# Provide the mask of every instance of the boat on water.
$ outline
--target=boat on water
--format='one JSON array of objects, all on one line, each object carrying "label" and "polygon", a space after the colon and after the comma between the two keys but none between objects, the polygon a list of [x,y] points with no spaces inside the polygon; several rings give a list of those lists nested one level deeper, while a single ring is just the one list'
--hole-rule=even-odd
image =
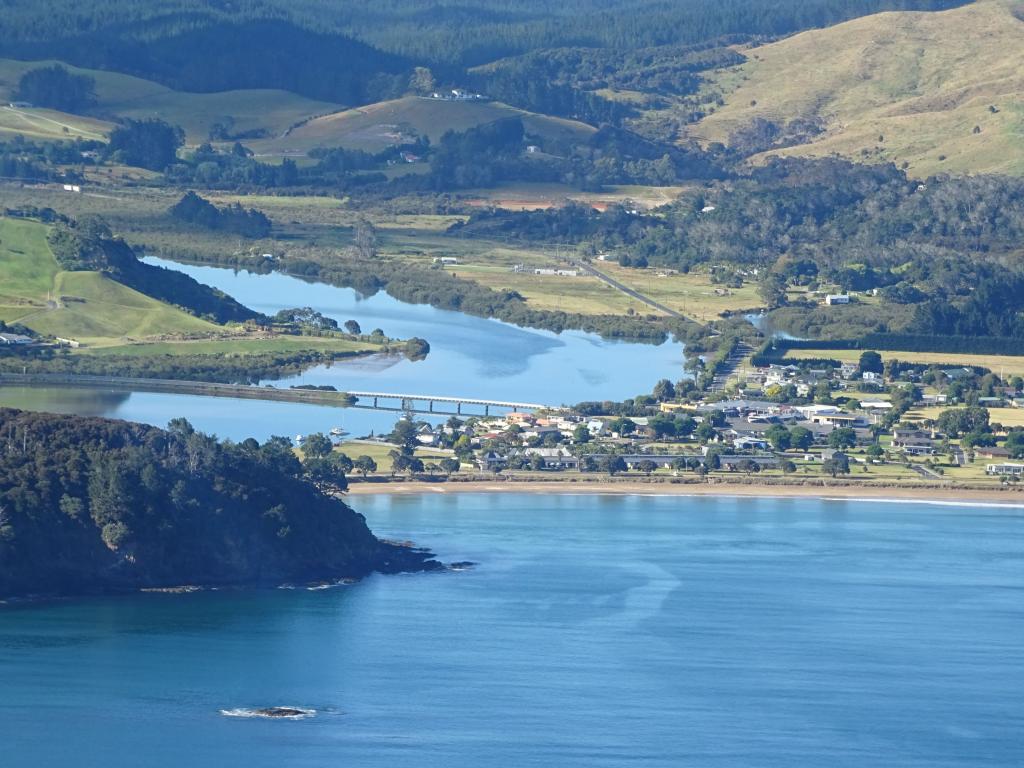
[{"label": "boat on water", "polygon": [[305,437],[301,434],[297,434],[294,440],[296,444],[301,444],[305,441]]},{"label": "boat on water", "polygon": [[330,429],[330,435],[339,437],[349,435],[349,432],[340,426],[336,426]]}]

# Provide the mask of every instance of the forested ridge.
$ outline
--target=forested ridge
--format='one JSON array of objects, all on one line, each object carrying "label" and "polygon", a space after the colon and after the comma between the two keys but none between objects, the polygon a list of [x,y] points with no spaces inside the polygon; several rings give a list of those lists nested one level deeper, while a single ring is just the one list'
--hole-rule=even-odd
[{"label": "forested ridge", "polygon": [[0,19],[0,56],[31,59],[54,57],[81,66],[119,71],[146,77],[182,90],[207,91],[262,87],[282,88],[317,98],[352,104],[383,98],[405,88],[413,65],[431,66],[445,81],[462,76],[466,68],[540,50],[570,47],[601,48],[624,52],[660,46],[698,44],[733,34],[748,37],[776,36],[884,10],[934,10],[963,4],[957,0],[785,0],[769,3],[758,0],[698,0],[669,4],[652,0],[626,0],[615,4],[594,0],[553,4],[537,0],[436,2],[427,7],[413,0],[392,0],[368,5],[354,0],[249,0],[232,4],[195,0],[171,0],[158,7],[126,0],[57,0],[43,4],[28,0],[9,0]]},{"label": "forested ridge", "polygon": [[192,584],[262,584],[362,576],[370,572],[434,567],[422,553],[381,543],[368,529],[364,519],[340,500],[324,494],[301,476],[302,468],[286,438],[233,444],[196,432],[183,419],[172,422],[168,430],[126,422],[0,409],[0,597],[35,594],[75,594]]}]

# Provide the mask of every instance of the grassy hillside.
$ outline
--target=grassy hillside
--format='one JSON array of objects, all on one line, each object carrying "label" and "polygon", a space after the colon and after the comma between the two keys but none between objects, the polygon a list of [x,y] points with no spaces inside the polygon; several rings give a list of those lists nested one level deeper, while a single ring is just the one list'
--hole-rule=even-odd
[{"label": "grassy hillside", "polygon": [[593,132],[593,128],[582,123],[527,112],[496,102],[452,102],[411,96],[400,99],[382,102],[313,119],[281,138],[248,143],[256,152],[269,154],[287,152],[303,153],[317,146],[340,146],[368,151],[379,151],[415,134],[426,135],[435,143],[446,130],[462,131],[475,126],[514,116],[522,117],[527,133],[550,137],[585,137]]},{"label": "grassy hillside", "polygon": [[748,51],[749,61],[741,67],[719,73],[715,86],[724,90],[726,105],[697,125],[693,134],[706,140],[725,141],[732,132],[759,116],[783,124],[797,117],[820,117],[828,129],[808,144],[786,149],[783,153],[821,155],[836,153],[856,159],[907,163],[911,172],[922,177],[935,172],[987,172],[1024,173],[1024,23],[1017,18],[1024,4],[1007,0],[983,0],[972,5],[936,13],[884,13],[805,33]]},{"label": "grassy hillside", "polygon": [[[341,105],[308,99],[282,90],[240,90],[215,93],[192,93],[176,91],[148,80],[116,73],[68,66],[69,71],[90,76],[95,80],[98,103],[92,114],[103,117],[160,118],[182,127],[186,132],[187,142],[195,144],[207,140],[212,125],[229,117],[233,120],[232,132],[238,134],[262,132],[268,137],[278,137],[297,122],[316,116],[338,111]],[[20,132],[40,138],[69,138],[63,126],[71,127],[71,136],[80,135],[86,138],[100,138],[112,128],[109,122],[41,109],[18,110],[0,109],[0,131]],[[55,62],[27,62],[0,58],[0,101],[8,102],[21,76],[26,71]]]},{"label": "grassy hillside", "polygon": [[354,339],[256,334],[242,335],[239,326],[223,326],[204,320],[121,284],[98,272],[62,271],[47,242],[47,227],[34,221],[0,218],[0,320],[24,325],[37,333],[75,339],[87,345],[75,354],[148,356],[187,355],[226,356],[315,352],[342,354],[378,351],[380,345]]},{"label": "grassy hillside", "polygon": [[0,319],[22,324],[39,333],[74,338],[92,344],[103,344],[127,337],[142,337],[155,335],[215,332],[219,327],[118,283],[97,272],[67,272],[61,270],[46,241],[46,227],[33,222],[0,219]]},{"label": "grassy hillside", "polygon": [[22,135],[29,139],[50,141],[79,138],[87,140],[103,140],[112,127],[111,123],[93,118],[73,115],[53,110],[36,108],[24,109],[7,106],[6,102],[0,108],[0,138],[9,138],[15,135]]}]

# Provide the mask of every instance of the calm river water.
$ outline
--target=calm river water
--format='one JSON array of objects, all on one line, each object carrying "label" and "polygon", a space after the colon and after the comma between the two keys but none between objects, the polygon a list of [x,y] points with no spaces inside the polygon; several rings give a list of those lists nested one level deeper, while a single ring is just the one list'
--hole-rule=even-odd
[{"label": "calm river water", "polygon": [[[449,560],[473,559],[480,567],[461,573],[371,578],[359,585],[324,591],[266,591],[139,596],[10,608],[0,611],[0,725],[4,765],[63,767],[347,766],[644,767],[1019,768],[1024,762],[1024,517],[1020,510],[842,501],[503,495],[356,498],[355,503],[380,535],[415,538]],[[276,705],[316,708],[311,720],[277,721],[224,717],[219,710]]]},{"label": "calm river water", "polygon": [[[427,360],[412,362],[401,357],[379,356],[318,367],[291,379],[273,382],[279,388],[301,383],[334,385],[340,390],[365,390],[414,394],[452,395],[557,405],[595,399],[621,399],[650,391],[660,377],[675,381],[682,376],[683,346],[673,342],[656,345],[604,340],[595,335],[572,331],[556,334],[399,301],[382,292],[367,298],[353,291],[279,274],[260,275],[213,267],[185,265],[150,258],[147,262],[179,270],[226,292],[249,307],[271,315],[284,308],[309,306],[341,322],[354,318],[366,333],[377,327],[394,338],[424,337],[432,347]],[[233,439],[325,431],[339,422],[355,435],[390,430],[398,415],[360,410],[156,394],[37,388],[26,389],[0,388],[0,405],[58,412],[109,416],[160,425],[177,416],[186,416],[201,430]]]}]

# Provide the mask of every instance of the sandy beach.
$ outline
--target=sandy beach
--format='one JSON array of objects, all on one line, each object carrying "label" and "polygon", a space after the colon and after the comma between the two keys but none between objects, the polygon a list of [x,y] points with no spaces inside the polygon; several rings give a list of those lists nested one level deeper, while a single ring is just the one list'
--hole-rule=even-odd
[{"label": "sandy beach", "polygon": [[909,486],[803,485],[760,485],[752,483],[680,483],[629,481],[616,482],[600,481],[486,481],[433,483],[427,482],[353,482],[347,494],[354,496],[387,494],[396,495],[486,493],[637,495],[707,496],[711,495],[774,498],[871,499],[926,503],[966,503],[994,504],[1024,508],[1024,489],[1013,488],[1001,489],[946,488],[930,486]]}]

